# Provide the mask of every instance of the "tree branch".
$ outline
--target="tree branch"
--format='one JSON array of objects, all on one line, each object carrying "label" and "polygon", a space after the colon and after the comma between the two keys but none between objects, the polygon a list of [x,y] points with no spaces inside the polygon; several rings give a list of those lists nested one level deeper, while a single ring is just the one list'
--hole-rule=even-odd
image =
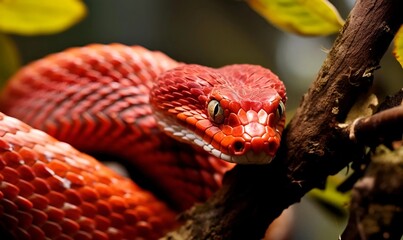
[{"label": "tree branch", "polygon": [[395,107],[380,112],[369,117],[357,119],[352,125],[349,134],[351,139],[367,145],[374,146],[386,142],[390,142],[394,140],[401,140],[403,133],[403,105]]},{"label": "tree branch", "polygon": [[[361,161],[357,162],[351,166],[355,171],[345,182],[338,187],[339,190],[350,190],[354,183],[350,208],[350,215],[348,223],[342,235],[342,240],[359,239],[395,239],[399,240],[403,234],[403,230],[400,226],[403,220],[403,183],[402,179],[403,167],[403,148],[401,145],[403,130],[402,121],[403,123],[403,89],[392,96],[387,97],[385,101],[378,107],[378,112],[372,116],[358,119],[347,127],[345,132],[350,135],[350,139],[360,142],[364,142],[373,148],[377,147],[375,153],[368,154],[367,161]],[[381,143],[388,144],[392,149],[395,141],[400,147],[392,152],[383,145],[377,146]]]},{"label": "tree branch", "polygon": [[335,43],[312,86],[304,97],[294,117],[284,132],[281,146],[277,156],[269,166],[237,166],[224,178],[224,186],[205,204],[196,206],[182,216],[185,223],[180,229],[167,235],[165,239],[258,239],[262,237],[268,225],[288,206],[299,201],[302,196],[313,188],[323,186],[328,175],[336,173],[354,159],[360,159],[363,155],[364,146],[345,137],[338,125],[343,120],[354,102],[361,93],[367,92],[372,83],[374,70],[378,68],[380,60],[403,21],[403,15],[399,12],[403,7],[403,2],[399,0],[361,0],[356,3]]},{"label": "tree branch", "polygon": [[373,157],[366,174],[360,181],[356,183],[353,189],[350,210],[350,215],[347,227],[340,238],[343,240],[353,240],[360,239],[365,240],[377,239],[400,240],[403,233],[402,223],[403,221],[403,146],[392,152],[384,147],[380,147]]},{"label": "tree branch", "polygon": [[375,147],[380,144],[390,144],[392,141],[401,140],[403,133],[403,125],[401,124],[403,121],[403,89],[399,89],[401,90],[391,96],[388,96],[379,106],[376,113],[369,117],[356,119],[353,123],[347,125],[342,123],[346,137],[348,135],[351,140],[370,146]]}]

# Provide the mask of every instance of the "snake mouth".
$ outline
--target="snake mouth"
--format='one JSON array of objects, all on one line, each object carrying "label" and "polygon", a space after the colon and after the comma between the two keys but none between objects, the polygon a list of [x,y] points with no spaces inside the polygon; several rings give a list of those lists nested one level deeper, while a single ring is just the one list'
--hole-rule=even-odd
[{"label": "snake mouth", "polygon": [[[213,151],[209,151],[211,154],[223,160],[234,163],[241,164],[268,164],[273,160],[274,156],[271,156],[264,152],[256,153],[252,151],[247,152],[242,155],[229,155],[221,152],[215,149],[211,150]],[[208,150],[205,146],[203,150]]]},{"label": "snake mouth", "polygon": [[218,150],[211,145],[202,140],[196,138],[194,142],[197,145],[201,147],[207,152],[211,154],[216,157],[228,162],[240,164],[269,164],[272,160],[275,157],[263,152],[259,152],[257,153],[252,150],[248,151],[241,155],[229,155]]}]

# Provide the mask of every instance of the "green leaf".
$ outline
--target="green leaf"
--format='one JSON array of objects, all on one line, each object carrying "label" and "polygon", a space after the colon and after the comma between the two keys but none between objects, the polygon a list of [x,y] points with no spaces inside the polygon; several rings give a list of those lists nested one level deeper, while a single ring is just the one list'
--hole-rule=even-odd
[{"label": "green leaf", "polygon": [[342,193],[337,190],[337,186],[344,181],[345,178],[338,174],[334,176],[329,176],[326,183],[326,187],[324,190],[316,189],[311,190],[308,194],[309,196],[324,206],[330,207],[334,210],[337,210],[338,214],[343,214],[347,213],[347,207],[350,200],[350,192],[346,193]]},{"label": "green leaf", "polygon": [[329,35],[338,32],[344,23],[338,12],[332,4],[325,0],[247,0],[247,3],[257,12],[268,21],[282,30],[301,35],[313,36],[318,35]]},{"label": "green leaf", "polygon": [[0,86],[2,87],[10,76],[18,70],[21,65],[20,62],[19,54],[15,45],[13,41],[5,35],[0,33]]},{"label": "green leaf", "polygon": [[86,12],[85,4],[78,0],[0,0],[0,31],[17,34],[26,35],[47,34],[51,34],[63,31],[79,21],[85,16]]},{"label": "green leaf", "polygon": [[402,25],[397,33],[395,37],[394,44],[394,46],[393,53],[400,64],[403,68],[403,25]]}]

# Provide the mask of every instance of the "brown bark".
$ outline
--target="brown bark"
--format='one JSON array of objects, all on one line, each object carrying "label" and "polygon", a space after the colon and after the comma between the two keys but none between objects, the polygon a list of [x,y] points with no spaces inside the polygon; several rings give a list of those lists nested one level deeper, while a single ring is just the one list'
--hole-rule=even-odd
[{"label": "brown bark", "polygon": [[363,143],[370,146],[375,146],[381,143],[388,143],[394,140],[398,140],[402,138],[403,126],[403,104],[383,111],[366,118],[358,119],[352,124],[350,131],[350,137],[354,140],[358,142]]},{"label": "brown bark", "polygon": [[372,83],[374,70],[378,69],[380,60],[403,21],[403,2],[399,0],[361,0],[356,3],[334,45],[308,92],[304,96],[300,106],[283,134],[282,144],[277,156],[270,165],[262,166],[245,166],[239,165],[226,175],[223,188],[204,204],[196,206],[182,216],[185,223],[180,229],[167,235],[165,239],[260,239],[268,225],[288,206],[299,201],[304,194],[316,187],[323,187],[328,175],[336,173],[353,160],[363,158],[364,146],[360,142],[350,140],[345,130],[338,126],[343,122],[349,110],[359,95],[368,91]]},{"label": "brown bark", "polygon": [[366,174],[360,181],[356,183],[353,189],[350,210],[350,216],[347,227],[341,237],[342,240],[378,240],[382,239],[395,240],[400,240],[403,233],[402,222],[403,224],[403,146],[393,152],[384,147],[378,147],[378,151],[372,156],[372,160]]}]

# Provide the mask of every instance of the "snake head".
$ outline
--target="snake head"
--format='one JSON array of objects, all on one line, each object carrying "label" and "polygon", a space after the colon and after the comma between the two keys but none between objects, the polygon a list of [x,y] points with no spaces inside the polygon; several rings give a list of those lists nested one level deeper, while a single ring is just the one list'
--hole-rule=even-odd
[{"label": "snake head", "polygon": [[210,68],[197,65],[184,65],[166,72],[159,77],[151,92],[150,99],[158,124],[167,134],[180,141],[188,143],[203,149],[213,155],[226,161],[243,164],[265,164],[270,163],[279,147],[285,120],[285,108],[286,96],[284,84],[269,70],[259,66],[242,64],[244,65],[232,65],[217,69]]}]

